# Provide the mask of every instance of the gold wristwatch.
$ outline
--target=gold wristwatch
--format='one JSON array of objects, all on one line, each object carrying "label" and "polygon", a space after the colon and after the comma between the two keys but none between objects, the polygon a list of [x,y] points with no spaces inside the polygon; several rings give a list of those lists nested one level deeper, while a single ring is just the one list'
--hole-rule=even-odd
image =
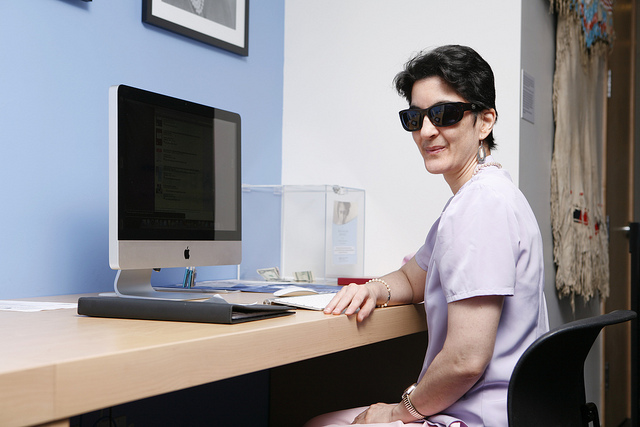
[{"label": "gold wristwatch", "polygon": [[405,390],[402,395],[402,401],[404,406],[407,410],[414,418],[419,419],[423,419],[427,416],[421,414],[413,405],[410,399],[410,395],[415,389],[417,385],[414,383]]}]

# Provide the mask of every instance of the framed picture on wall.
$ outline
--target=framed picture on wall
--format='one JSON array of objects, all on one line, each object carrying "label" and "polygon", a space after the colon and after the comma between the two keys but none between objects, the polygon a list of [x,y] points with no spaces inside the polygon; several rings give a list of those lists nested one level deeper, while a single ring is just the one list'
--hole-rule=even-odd
[{"label": "framed picture on wall", "polygon": [[243,56],[248,56],[248,30],[249,0],[143,0],[143,21],[150,24],[163,28]]}]

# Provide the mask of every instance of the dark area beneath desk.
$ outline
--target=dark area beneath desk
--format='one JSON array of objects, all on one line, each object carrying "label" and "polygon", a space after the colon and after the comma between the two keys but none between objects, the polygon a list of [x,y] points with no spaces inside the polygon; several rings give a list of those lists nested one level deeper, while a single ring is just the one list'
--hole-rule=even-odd
[{"label": "dark area beneath desk", "polygon": [[314,416],[324,413],[382,402],[395,403],[400,401],[402,393],[408,386],[417,381],[422,366],[427,345],[427,331],[344,351],[271,369],[270,384],[270,426],[279,427],[299,427]]},{"label": "dark area beneath desk", "polygon": [[398,402],[404,389],[417,380],[422,364],[427,344],[427,332],[415,334],[257,372],[100,410],[71,418],[70,427],[221,426],[238,426],[242,425],[284,427],[300,427],[309,419],[322,413],[380,402]]}]

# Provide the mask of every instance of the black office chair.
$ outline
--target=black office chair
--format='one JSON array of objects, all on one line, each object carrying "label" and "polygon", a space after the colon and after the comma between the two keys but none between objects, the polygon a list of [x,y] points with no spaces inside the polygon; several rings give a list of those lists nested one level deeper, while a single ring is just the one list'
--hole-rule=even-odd
[{"label": "black office chair", "polygon": [[532,427],[547,426],[576,427],[589,426],[591,421],[595,427],[600,427],[597,406],[593,403],[586,403],[584,376],[584,362],[593,344],[601,330],[605,326],[628,321],[636,317],[636,312],[628,310],[619,310],[610,313],[568,323],[545,334],[536,340],[523,354],[516,365],[511,378],[508,391],[508,418],[510,427]]}]

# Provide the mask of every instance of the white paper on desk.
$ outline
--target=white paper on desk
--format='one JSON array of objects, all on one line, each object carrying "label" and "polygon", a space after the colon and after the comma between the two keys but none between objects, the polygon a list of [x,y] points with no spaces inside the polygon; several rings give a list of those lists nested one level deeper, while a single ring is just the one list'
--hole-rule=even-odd
[{"label": "white paper on desk", "polygon": [[44,302],[36,301],[22,301],[4,300],[0,300],[0,310],[7,311],[33,312],[49,310],[77,308],[77,303]]}]

